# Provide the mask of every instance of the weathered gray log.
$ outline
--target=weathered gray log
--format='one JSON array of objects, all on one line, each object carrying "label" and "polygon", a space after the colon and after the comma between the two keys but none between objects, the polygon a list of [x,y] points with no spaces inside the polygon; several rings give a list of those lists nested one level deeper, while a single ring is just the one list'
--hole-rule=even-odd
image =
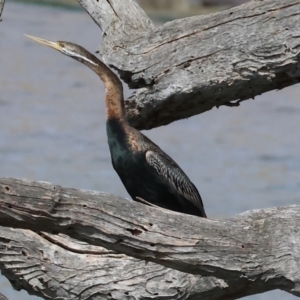
[{"label": "weathered gray log", "polygon": [[299,82],[300,76],[300,0],[254,0],[239,6],[218,13],[172,21],[156,28],[145,14],[133,0],[104,0],[100,1],[78,0],[95,21],[104,31],[104,37],[100,47],[100,52],[104,61],[118,71],[123,79],[132,87],[137,89],[136,94],[126,102],[127,114],[132,125],[140,129],[147,129],[167,124],[176,120],[193,116],[224,104],[238,105],[240,101],[248,99],[274,89],[280,89]]},{"label": "weathered gray log", "polygon": [[0,0],[0,23],[2,21],[1,17],[5,2],[5,0]]},{"label": "weathered gray log", "polygon": [[[123,256],[121,261],[116,254],[116,262],[106,261],[113,254],[97,255],[103,269],[98,269],[101,283],[92,280],[87,282],[95,295],[95,299],[111,299],[106,286],[109,282],[111,291],[115,292],[113,299],[126,299],[123,294],[140,299],[154,299],[162,296],[161,291],[169,299],[221,299],[235,299],[248,295],[279,288],[295,295],[300,296],[300,218],[300,206],[281,207],[247,212],[227,220],[214,220],[204,219],[155,208],[108,194],[60,187],[48,183],[0,178],[0,225],[18,228],[45,231],[52,234],[63,233],[79,240],[156,264],[148,263],[154,278],[158,272],[164,272],[158,276],[168,290],[175,284],[172,297],[162,286],[149,285],[153,296],[145,295],[145,291],[149,292],[148,286],[141,287],[141,277],[149,272],[140,265],[146,263]],[[64,268],[63,258],[60,263],[52,260],[59,257],[57,248],[48,244],[36,235],[17,230],[13,233],[12,229],[0,228],[0,265],[5,273],[10,271],[19,284],[31,291],[36,287],[44,292],[44,298],[47,292],[55,290],[52,284],[58,274],[63,274],[57,269],[53,270],[50,266],[54,264]],[[98,250],[87,250],[87,262],[74,266],[71,274],[58,276],[58,285],[64,285],[60,290],[73,290],[80,280],[74,269],[83,271],[89,260],[98,260],[88,252]],[[69,250],[60,257],[69,257],[66,269],[79,258],[78,254],[69,253],[74,246],[60,240],[60,248]],[[131,266],[140,276],[134,276],[127,282],[126,272]],[[48,269],[43,271],[44,262],[49,263]],[[166,270],[159,265],[171,268],[179,271]],[[120,264],[125,269],[123,274],[119,268]],[[28,288],[25,284],[31,283],[32,289]],[[27,272],[28,263],[33,266]],[[43,234],[46,238],[51,240],[51,236]],[[113,285],[115,281],[118,286],[114,290]],[[114,266],[107,270],[108,263]],[[203,278],[198,275],[216,277]],[[112,281],[114,267],[116,272]],[[39,240],[39,245],[32,243]],[[74,277],[74,286],[70,286],[72,282]],[[16,265],[10,260],[15,259]],[[76,250],[71,252],[85,252]],[[107,278],[106,271],[110,274]]]},{"label": "weathered gray log", "polygon": [[[92,246],[65,236],[36,233],[30,230],[14,229],[6,227],[0,227],[0,265],[3,273],[9,278],[16,289],[25,288],[29,293],[41,296],[46,299],[54,299],[60,297],[67,299],[114,299],[123,300],[133,296],[137,299],[155,299],[163,296],[167,299],[190,299],[198,297],[209,300],[212,293],[220,298],[230,295],[234,295],[237,291],[241,293],[243,286],[237,289],[229,286],[224,280],[214,278],[191,275],[164,267],[150,262],[146,262],[121,254],[117,254],[100,247]],[[231,297],[227,299],[235,299]]]}]

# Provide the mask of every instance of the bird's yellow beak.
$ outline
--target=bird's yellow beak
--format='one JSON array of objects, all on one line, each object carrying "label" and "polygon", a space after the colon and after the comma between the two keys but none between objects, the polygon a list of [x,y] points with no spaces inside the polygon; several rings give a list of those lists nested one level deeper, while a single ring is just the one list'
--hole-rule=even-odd
[{"label": "bird's yellow beak", "polygon": [[39,43],[50,47],[56,50],[61,51],[61,47],[62,48],[59,43],[50,41],[43,39],[42,39],[34,36],[23,34],[27,37]]}]

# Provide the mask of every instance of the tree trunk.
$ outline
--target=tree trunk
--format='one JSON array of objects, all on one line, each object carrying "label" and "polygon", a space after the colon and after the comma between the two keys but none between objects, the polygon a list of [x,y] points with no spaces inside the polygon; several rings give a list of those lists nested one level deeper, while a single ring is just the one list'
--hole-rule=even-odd
[{"label": "tree trunk", "polygon": [[300,256],[297,250],[300,246],[300,206],[293,206],[250,211],[227,220],[213,220],[205,219],[147,206],[140,203],[104,193],[71,189],[40,182],[0,178],[0,226],[0,263],[3,272],[17,288],[22,288],[48,299],[59,297],[66,299],[162,299],[233,299],[274,289],[281,289],[300,297]]}]

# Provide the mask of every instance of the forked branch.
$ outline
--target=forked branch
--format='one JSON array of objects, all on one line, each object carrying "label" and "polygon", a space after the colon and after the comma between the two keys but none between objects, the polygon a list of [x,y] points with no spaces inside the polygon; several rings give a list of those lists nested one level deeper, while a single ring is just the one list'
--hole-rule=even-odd
[{"label": "forked branch", "polygon": [[132,125],[140,129],[148,129],[167,124],[176,120],[193,116],[222,105],[238,106],[240,102],[274,89],[281,89],[299,82],[300,76],[300,38],[299,34],[300,24],[300,0],[276,0],[252,1],[228,10],[204,16],[198,16],[172,21],[155,28],[149,19],[133,0],[123,1],[119,0],[99,1],[78,0],[95,21],[104,31],[104,37],[100,47],[100,52],[104,61],[118,70],[122,78],[137,91],[126,103],[128,117]]}]

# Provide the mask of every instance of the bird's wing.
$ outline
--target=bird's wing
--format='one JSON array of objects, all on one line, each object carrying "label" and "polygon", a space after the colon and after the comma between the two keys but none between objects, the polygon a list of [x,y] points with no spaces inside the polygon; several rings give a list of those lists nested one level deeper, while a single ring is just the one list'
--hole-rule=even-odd
[{"label": "bird's wing", "polygon": [[156,151],[148,150],[145,155],[146,155],[146,160],[148,164],[156,170],[158,174],[165,178],[176,190],[182,196],[193,203],[197,207],[205,214],[202,200],[199,193],[197,189],[187,176],[182,170],[168,155],[161,151],[158,154]]}]

